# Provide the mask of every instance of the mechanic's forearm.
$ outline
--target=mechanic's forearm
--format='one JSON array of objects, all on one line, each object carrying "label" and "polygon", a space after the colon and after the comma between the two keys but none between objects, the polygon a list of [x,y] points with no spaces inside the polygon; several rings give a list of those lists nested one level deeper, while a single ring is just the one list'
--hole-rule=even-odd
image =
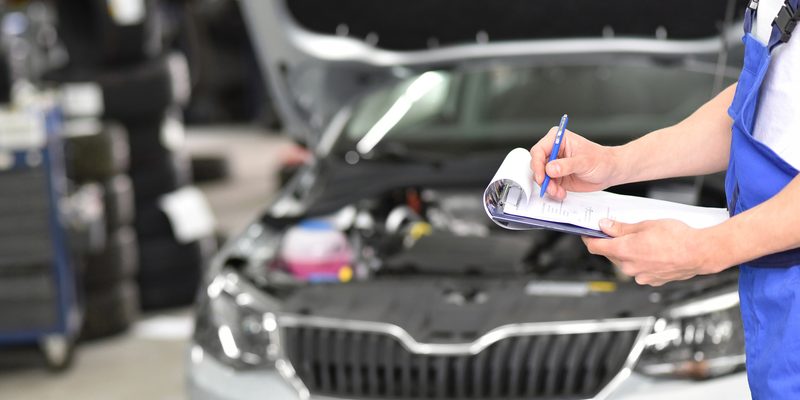
[{"label": "mechanic's forearm", "polygon": [[771,254],[800,247],[800,190],[800,177],[795,177],[784,189],[771,199],[753,208],[738,215],[719,225],[702,231],[699,245],[709,247],[706,251],[698,249],[701,253],[705,251],[703,263],[714,272]]},{"label": "mechanic's forearm", "polygon": [[728,163],[730,147],[732,121],[727,113],[735,92],[735,83],[705,104],[683,121],[673,126],[655,131],[625,145],[613,148],[617,162],[617,172],[614,184],[618,184],[674,177],[709,174],[724,170]]}]

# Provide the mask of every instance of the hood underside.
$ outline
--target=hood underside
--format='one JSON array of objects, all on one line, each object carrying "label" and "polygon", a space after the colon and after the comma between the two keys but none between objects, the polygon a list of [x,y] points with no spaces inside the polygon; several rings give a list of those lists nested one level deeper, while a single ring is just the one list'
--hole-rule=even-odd
[{"label": "hood underside", "polygon": [[[572,0],[547,2],[523,0],[502,1],[474,0],[400,1],[345,0],[334,2],[322,0],[291,0],[286,3],[291,17],[300,27],[319,34],[345,36],[372,44],[377,48],[400,51],[423,50],[468,43],[542,39],[585,38],[606,36],[637,37],[649,38],[659,35],[676,40],[700,39],[718,35],[720,23],[724,18],[728,0],[711,0],[700,2],[688,0],[669,1],[649,0],[618,0],[611,2]],[[735,13],[741,14],[746,2],[734,1]]]},{"label": "hood underside", "polygon": [[313,145],[335,114],[360,94],[376,86],[426,70],[458,67],[463,64],[510,59],[534,59],[552,62],[554,57],[591,57],[597,55],[633,54],[680,60],[690,57],[713,57],[724,47],[736,43],[741,35],[738,22],[745,4],[731,0],[688,1],[629,0],[610,2],[569,1],[549,2],[471,0],[421,1],[416,2],[351,0],[332,2],[317,0],[241,0],[251,35],[272,95],[288,132]]}]

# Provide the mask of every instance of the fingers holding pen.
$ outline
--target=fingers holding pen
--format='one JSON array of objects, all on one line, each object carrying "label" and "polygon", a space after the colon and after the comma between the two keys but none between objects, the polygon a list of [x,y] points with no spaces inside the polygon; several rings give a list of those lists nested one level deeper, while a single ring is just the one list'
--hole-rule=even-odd
[{"label": "fingers holding pen", "polygon": [[566,196],[566,190],[562,183],[562,179],[551,179],[549,184],[547,188],[547,195],[552,198],[559,201],[563,200]]},{"label": "fingers holding pen", "polygon": [[553,145],[554,139],[558,129],[558,127],[554,127],[532,147],[530,151],[531,157],[531,170],[534,176],[534,179],[538,185],[542,185],[545,178],[545,166],[547,163]]}]

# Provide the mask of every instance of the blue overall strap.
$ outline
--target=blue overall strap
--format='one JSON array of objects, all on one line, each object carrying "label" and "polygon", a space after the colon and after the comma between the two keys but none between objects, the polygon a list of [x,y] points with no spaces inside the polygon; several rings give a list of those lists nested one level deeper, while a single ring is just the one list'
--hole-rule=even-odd
[{"label": "blue overall strap", "polygon": [[796,26],[800,20],[800,9],[798,9],[799,0],[785,0],[784,4],[781,8],[772,24],[773,30],[768,46],[771,51],[780,44],[788,42]]}]

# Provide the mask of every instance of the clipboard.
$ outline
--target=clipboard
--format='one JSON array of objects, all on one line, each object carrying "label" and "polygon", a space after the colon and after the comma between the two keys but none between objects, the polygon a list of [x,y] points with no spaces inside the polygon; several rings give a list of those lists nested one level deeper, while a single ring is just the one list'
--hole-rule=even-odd
[{"label": "clipboard", "polygon": [[[513,197],[518,195],[514,188],[517,184],[508,180],[504,180],[494,183],[488,187],[484,195],[484,203],[487,213],[494,222],[507,229],[518,230],[546,229],[564,233],[597,238],[612,238],[599,230],[592,229],[571,224],[550,221],[526,217],[512,214],[508,214],[503,211],[506,204],[510,201],[520,201]],[[511,194],[512,199],[508,200]]]},{"label": "clipboard", "polygon": [[488,216],[501,227],[514,230],[547,229],[565,233],[598,238],[611,238],[599,229],[600,219],[607,218],[626,223],[637,223],[647,220],[674,219],[698,229],[716,225],[728,219],[729,215],[726,209],[702,207],[642,197],[624,195],[601,191],[595,192],[568,192],[566,199],[560,201],[545,197],[540,199],[538,185],[534,182],[530,168],[530,154],[527,150],[519,148],[511,150],[484,192],[484,206]]}]

